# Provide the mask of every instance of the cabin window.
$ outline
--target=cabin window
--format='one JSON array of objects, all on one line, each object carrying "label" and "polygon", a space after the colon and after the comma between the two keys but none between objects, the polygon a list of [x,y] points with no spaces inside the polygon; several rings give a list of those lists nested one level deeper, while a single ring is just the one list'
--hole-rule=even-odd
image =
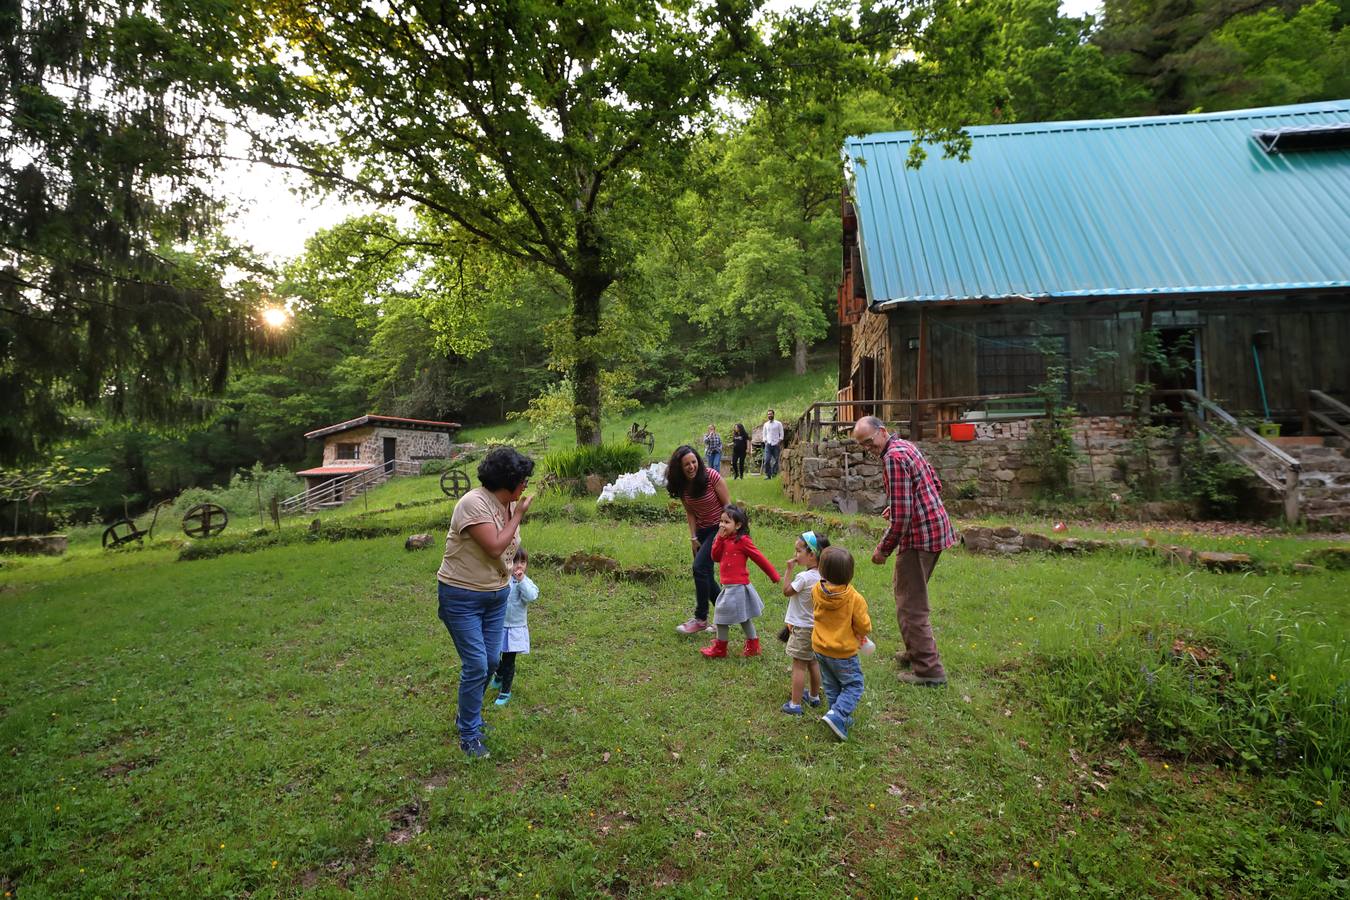
[{"label": "cabin window", "polygon": [[360,443],[338,443],[336,446],[336,459],[341,460],[358,460]]},{"label": "cabin window", "polygon": [[982,395],[1028,393],[1045,383],[1047,375],[1047,357],[1068,361],[1068,336],[1061,334],[1039,335],[1001,335],[985,333],[978,336],[977,353],[977,375],[978,393]]}]

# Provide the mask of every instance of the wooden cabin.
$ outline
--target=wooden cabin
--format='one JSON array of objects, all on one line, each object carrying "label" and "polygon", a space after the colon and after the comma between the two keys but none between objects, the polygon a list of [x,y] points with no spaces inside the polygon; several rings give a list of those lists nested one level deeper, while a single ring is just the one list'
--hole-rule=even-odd
[{"label": "wooden cabin", "polygon": [[[1350,395],[1350,100],[1195,115],[975,127],[968,162],[942,158],[935,147],[919,169],[906,167],[914,137],[909,131],[850,138],[844,148],[847,188],[843,203],[843,275],[837,302],[841,327],[839,399],[859,402],[854,411],[899,418],[867,402],[1024,393],[1046,381],[1047,365],[1058,355],[1068,361],[1067,394],[1084,415],[1109,415],[1124,411],[1133,386],[1147,380],[1159,388],[1191,388],[1232,412],[1280,422],[1288,433],[1304,428],[1314,391],[1346,402]],[[1140,337],[1148,332],[1169,364],[1144,367]]]}]

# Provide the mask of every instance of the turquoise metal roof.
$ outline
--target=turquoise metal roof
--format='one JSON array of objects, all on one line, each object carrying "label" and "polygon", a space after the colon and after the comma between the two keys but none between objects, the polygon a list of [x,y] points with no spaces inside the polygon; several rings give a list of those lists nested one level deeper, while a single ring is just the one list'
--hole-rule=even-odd
[{"label": "turquoise metal roof", "polygon": [[906,131],[846,139],[843,153],[853,186],[868,299],[873,308],[911,301],[1253,292],[1350,286],[1350,149],[1267,153],[1254,137],[1254,131],[1350,124],[1350,100],[1182,116],[973,127],[971,156],[965,164],[932,151],[919,170],[904,167],[914,136]]}]

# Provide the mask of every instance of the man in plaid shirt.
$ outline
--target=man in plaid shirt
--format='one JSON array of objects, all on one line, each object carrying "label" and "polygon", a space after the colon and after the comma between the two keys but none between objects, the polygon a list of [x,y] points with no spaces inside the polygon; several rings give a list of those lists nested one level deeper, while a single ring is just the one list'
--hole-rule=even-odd
[{"label": "man in plaid shirt", "polygon": [[900,682],[923,686],[945,686],[946,677],[932,632],[927,585],[941,552],[957,542],[941,498],[941,482],[929,463],[912,443],[890,435],[880,419],[870,415],[857,421],[851,434],[865,452],[881,456],[888,500],[886,514],[890,526],[872,556],[872,563],[882,565],[892,552],[898,551],[893,579],[898,622],[906,650],[896,656],[902,667],[911,666],[913,671],[900,671]]}]

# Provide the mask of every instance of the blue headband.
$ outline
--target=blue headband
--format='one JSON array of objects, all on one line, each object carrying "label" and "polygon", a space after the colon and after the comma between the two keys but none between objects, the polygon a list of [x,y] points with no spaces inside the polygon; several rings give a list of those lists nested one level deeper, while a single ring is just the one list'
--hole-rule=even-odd
[{"label": "blue headband", "polygon": [[801,534],[801,539],[806,543],[813,553],[818,556],[820,552],[817,538],[814,531],[808,531]]}]

